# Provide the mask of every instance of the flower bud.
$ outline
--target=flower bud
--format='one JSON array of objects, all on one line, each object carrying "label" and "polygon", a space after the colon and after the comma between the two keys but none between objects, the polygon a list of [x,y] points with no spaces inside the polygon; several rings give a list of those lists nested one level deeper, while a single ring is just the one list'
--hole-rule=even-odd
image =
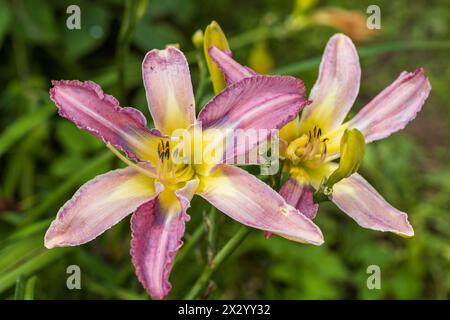
[{"label": "flower bud", "polygon": [[230,51],[230,49],[225,35],[218,23],[216,21],[212,21],[207,27],[205,31],[203,41],[203,45],[205,57],[210,74],[215,94],[217,94],[223,90],[226,86],[224,76],[219,68],[216,64],[211,58],[209,54],[208,50],[210,46],[214,46],[223,51]]},{"label": "flower bud", "polygon": [[192,41],[193,45],[197,48],[201,48],[203,44],[203,40],[204,36],[203,31],[200,29],[198,29],[192,36]]},{"label": "flower bud", "polygon": [[336,183],[343,179],[348,177],[357,171],[364,157],[365,149],[365,139],[362,133],[357,129],[346,129],[341,139],[340,146],[340,159],[339,166],[329,177],[325,183],[325,187],[330,188]]}]

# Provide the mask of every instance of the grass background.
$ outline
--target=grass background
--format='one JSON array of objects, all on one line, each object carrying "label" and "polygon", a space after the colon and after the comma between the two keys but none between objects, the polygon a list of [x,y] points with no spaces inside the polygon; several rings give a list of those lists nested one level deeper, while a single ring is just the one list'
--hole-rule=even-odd
[{"label": "grass background", "polygon": [[[0,0],[0,298],[71,299],[148,299],[135,276],[129,255],[129,218],[123,221],[92,242],[77,248],[46,250],[43,246],[43,234],[59,208],[81,184],[98,174],[121,165],[99,141],[58,116],[47,94],[51,79],[95,80],[109,93],[119,97],[121,104],[137,107],[150,119],[141,79],[140,62],[147,51],[177,42],[189,58],[195,90],[200,82],[191,36],[197,29],[206,27],[213,19],[219,22],[229,38],[236,59],[244,63],[264,43],[262,62],[273,61],[273,72],[286,72],[302,78],[310,90],[317,76],[317,64],[328,38],[337,31],[331,27],[315,26],[293,32],[274,34],[275,26],[285,26],[293,11],[294,1],[257,0],[239,1],[149,0],[141,19],[130,19],[135,28],[125,37],[119,37],[125,10],[124,1]],[[326,243],[320,247],[301,245],[276,237],[266,242],[261,232],[253,231],[214,275],[203,298],[284,299],[448,299],[450,286],[449,212],[450,208],[450,126],[449,6],[447,1],[330,1],[318,1],[309,14],[328,6],[357,10],[363,14],[370,4],[380,5],[382,28],[378,35],[357,44],[361,54],[362,76],[361,91],[354,112],[395,79],[401,71],[424,67],[433,87],[431,94],[424,108],[406,130],[368,146],[361,172],[392,205],[408,213],[417,235],[411,239],[365,230],[330,203],[322,205],[316,221],[325,235]],[[173,288],[170,298],[182,298],[190,289],[207,263],[207,252],[215,249],[205,234],[194,232],[203,226],[210,210],[206,203],[196,198],[189,211],[192,218],[187,227],[187,238],[198,235],[200,240],[177,261],[171,276]],[[239,225],[222,214],[217,214],[217,244],[219,248],[238,231]],[[82,273],[82,290],[66,289],[66,267],[74,264],[80,266]],[[82,30],[72,31],[65,27],[67,5],[80,5]],[[368,290],[366,284],[367,266],[380,265],[382,276],[382,290]],[[205,102],[212,94],[209,82],[200,102]],[[124,61],[117,57],[120,51],[127,55]],[[118,77],[121,61],[124,78]]]}]

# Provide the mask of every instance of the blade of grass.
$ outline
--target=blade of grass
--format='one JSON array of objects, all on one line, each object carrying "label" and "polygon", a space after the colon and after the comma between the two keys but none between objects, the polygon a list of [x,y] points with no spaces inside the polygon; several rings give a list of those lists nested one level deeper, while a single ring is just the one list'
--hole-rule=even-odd
[{"label": "blade of grass", "polygon": [[119,100],[125,98],[125,67],[129,50],[132,35],[137,23],[141,18],[146,5],[147,0],[125,0],[125,8],[117,42],[116,51],[117,79],[117,87]]},{"label": "blade of grass", "polygon": [[23,221],[23,224],[27,224],[32,222],[36,220],[41,216],[49,209],[53,206],[57,204],[65,195],[73,189],[78,186],[87,179],[93,176],[98,170],[112,159],[113,159],[113,154],[109,152],[104,152],[87,165],[78,172],[65,181],[60,185],[50,194],[37,206],[31,210],[27,212],[26,216]]},{"label": "blade of grass", "polygon": [[16,284],[14,298],[16,300],[22,300],[24,299],[25,289],[25,279],[22,275],[18,276],[16,280]]},{"label": "blade of grass", "polygon": [[52,105],[46,104],[37,110],[27,115],[21,117],[12,124],[1,133],[0,138],[0,157],[13,145],[27,133],[34,128],[44,121],[53,114],[57,110]]},{"label": "blade of grass", "polygon": [[36,283],[37,278],[38,277],[34,276],[30,278],[26,281],[24,296],[24,300],[34,300],[35,285]]},{"label": "blade of grass", "polygon": [[13,286],[18,276],[29,276],[34,273],[56,260],[60,258],[71,250],[71,248],[60,248],[56,249],[48,250],[43,248],[41,252],[33,258],[21,264],[12,270],[8,272],[0,274],[0,293],[1,293]]}]

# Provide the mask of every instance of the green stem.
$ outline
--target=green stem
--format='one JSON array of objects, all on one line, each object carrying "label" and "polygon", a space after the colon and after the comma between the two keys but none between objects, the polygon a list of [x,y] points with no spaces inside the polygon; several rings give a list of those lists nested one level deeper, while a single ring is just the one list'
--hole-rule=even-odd
[{"label": "green stem", "polygon": [[194,231],[177,255],[174,265],[174,266],[179,264],[179,263],[185,259],[190,252],[195,246],[202,237],[205,232],[205,227],[203,223],[201,223]]},{"label": "green stem", "polygon": [[124,98],[126,90],[125,79],[125,69],[126,61],[128,56],[131,39],[135,27],[138,20],[139,0],[127,0],[125,3],[125,8],[119,33],[116,49],[117,80],[117,88],[118,96],[119,100]]},{"label": "green stem", "polygon": [[212,263],[212,261],[213,257],[216,252],[217,237],[218,221],[218,215],[217,215],[215,207],[211,206],[211,209],[207,217],[207,223],[208,233],[207,237],[208,249],[208,263]]},{"label": "green stem", "polygon": [[203,271],[200,276],[197,280],[192,288],[184,298],[184,299],[191,300],[196,299],[202,292],[207,285],[208,285],[209,281],[214,273],[221,265],[239,246],[251,231],[251,229],[244,226],[242,226],[238,231],[226,244],[218,253],[213,259],[211,264],[206,265]]},{"label": "green stem", "polygon": [[203,97],[204,92],[206,88],[208,80],[208,73],[206,68],[205,65],[202,54],[199,52],[197,52],[196,57],[197,63],[199,70],[199,81],[195,96],[195,103],[198,108],[200,104]]}]

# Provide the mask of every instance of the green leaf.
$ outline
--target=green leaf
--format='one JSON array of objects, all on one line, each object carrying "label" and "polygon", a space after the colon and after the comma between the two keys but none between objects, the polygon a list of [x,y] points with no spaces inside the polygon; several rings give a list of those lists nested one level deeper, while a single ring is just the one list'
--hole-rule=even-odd
[{"label": "green leaf", "polygon": [[58,31],[52,10],[47,1],[23,0],[22,2],[23,6],[20,7],[19,17],[23,30],[25,36],[31,41],[40,44],[50,44],[55,42],[58,38]]},{"label": "green leaf", "polygon": [[37,126],[45,120],[52,114],[57,110],[51,104],[47,104],[34,111],[34,112],[19,118],[4,131],[0,134],[0,156],[4,153],[15,143],[20,139],[27,133],[32,129]]},{"label": "green leaf", "polygon": [[167,24],[150,24],[144,20],[143,20],[137,24],[135,32],[133,38],[133,44],[137,46],[141,51],[146,52],[155,48],[163,49],[168,44],[180,43],[183,38],[181,34],[175,29],[171,26]]},{"label": "green leaf", "polygon": [[48,194],[46,198],[37,206],[28,212],[24,221],[25,224],[34,221],[38,218],[54,205],[62,201],[62,199],[68,192],[82,184],[85,180],[91,178],[113,158],[112,153],[108,152],[103,153],[71,176],[54,190],[52,193]]},{"label": "green leaf", "polygon": [[56,136],[58,140],[68,153],[73,154],[81,154],[90,151],[94,151],[98,149],[104,145],[99,139],[88,133],[79,129],[75,125],[68,121],[58,121],[56,125]]},{"label": "green leaf", "polygon": [[30,259],[20,264],[15,268],[9,271],[4,273],[0,272],[0,293],[1,293],[11,287],[15,282],[17,277],[21,275],[24,276],[28,276],[34,273],[60,258],[71,250],[67,248],[58,248],[56,249],[48,250],[44,249],[41,253]]}]

